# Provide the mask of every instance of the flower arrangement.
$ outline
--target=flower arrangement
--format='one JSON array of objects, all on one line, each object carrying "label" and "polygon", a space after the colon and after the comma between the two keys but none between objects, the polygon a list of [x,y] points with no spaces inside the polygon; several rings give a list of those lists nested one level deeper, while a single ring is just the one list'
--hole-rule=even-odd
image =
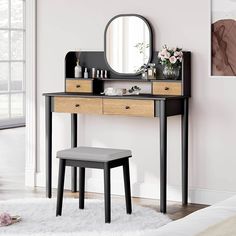
[{"label": "flower arrangement", "polygon": [[161,64],[168,67],[177,67],[181,66],[182,60],[183,59],[183,55],[182,48],[177,47],[173,48],[170,48],[165,45],[164,45],[162,49],[159,53],[158,56],[160,60],[160,64]]}]

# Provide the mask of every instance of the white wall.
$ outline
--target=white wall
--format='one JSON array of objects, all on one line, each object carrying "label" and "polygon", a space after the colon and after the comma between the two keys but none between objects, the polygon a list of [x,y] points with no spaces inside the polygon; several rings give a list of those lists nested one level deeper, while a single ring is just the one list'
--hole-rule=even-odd
[{"label": "white wall", "polygon": [[[235,93],[236,79],[215,79],[209,78],[209,41],[210,35],[209,28],[210,6],[209,1],[203,0],[193,1],[185,0],[173,1],[149,0],[145,1],[129,0],[110,1],[106,0],[95,1],[67,0],[39,0],[38,5],[38,152],[38,166],[37,185],[44,185],[45,148],[44,117],[44,99],[41,93],[48,92],[64,91],[64,55],[71,50],[103,50],[103,36],[106,23],[115,15],[123,13],[135,13],[143,15],[151,22],[154,30],[154,40],[157,50],[165,43],[171,46],[181,46],[186,50],[191,50],[193,54],[192,61],[192,97],[190,103],[189,168],[190,186],[190,200],[194,202],[211,203],[225,198],[236,192],[236,160],[235,156],[236,112],[236,98]],[[80,144],[108,147],[131,148],[134,154],[131,163],[132,193],[135,196],[155,198],[159,198],[159,120],[146,118],[99,116],[82,116],[79,121]],[[181,179],[180,168],[180,117],[173,117],[168,119],[169,123],[168,134],[168,183],[169,189],[168,198],[174,200],[180,200]],[[63,114],[53,114],[53,154],[60,149],[70,146],[70,116]],[[87,191],[103,191],[102,172],[97,171],[87,173]],[[123,186],[120,169],[116,169],[112,176],[115,183],[112,188],[113,193],[123,194]],[[57,168],[58,163],[54,159],[54,186],[56,186]]]},{"label": "white wall", "polygon": [[25,160],[25,128],[16,128],[10,129],[0,130],[0,193],[3,189],[10,188],[14,186],[15,190],[17,188],[21,189],[24,184]]}]

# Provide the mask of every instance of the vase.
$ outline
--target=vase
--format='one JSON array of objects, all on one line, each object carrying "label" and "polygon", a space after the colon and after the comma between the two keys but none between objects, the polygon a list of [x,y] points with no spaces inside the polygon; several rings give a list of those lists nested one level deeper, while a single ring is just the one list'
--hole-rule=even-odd
[{"label": "vase", "polygon": [[163,70],[163,74],[165,79],[170,79],[175,80],[179,78],[180,72],[180,67],[178,66],[164,66]]}]

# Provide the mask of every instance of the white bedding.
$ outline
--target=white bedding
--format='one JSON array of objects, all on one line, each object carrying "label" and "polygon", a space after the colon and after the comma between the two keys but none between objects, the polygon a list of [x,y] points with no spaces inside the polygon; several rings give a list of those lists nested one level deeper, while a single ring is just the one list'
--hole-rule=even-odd
[{"label": "white bedding", "polygon": [[179,220],[170,223],[158,229],[154,232],[149,232],[151,233],[145,236],[194,236],[201,232],[205,230],[209,227],[235,215],[236,215],[236,196],[219,203],[201,210],[195,212]]}]

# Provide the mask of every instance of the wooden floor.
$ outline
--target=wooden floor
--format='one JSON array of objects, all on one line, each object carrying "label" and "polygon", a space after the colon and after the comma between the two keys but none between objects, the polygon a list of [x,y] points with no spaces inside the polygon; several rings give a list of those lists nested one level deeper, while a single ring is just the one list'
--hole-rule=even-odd
[{"label": "wooden floor", "polygon": [[[15,180],[8,176],[0,179],[0,200],[3,200],[19,198],[30,198],[34,197],[36,198],[45,197],[45,188],[35,188],[33,189],[24,187],[23,183],[18,180],[20,179]],[[206,207],[206,205],[194,204],[190,204],[187,206],[182,206],[180,202],[173,202],[169,201],[168,203],[167,214],[170,218],[174,220],[179,219],[193,212]],[[154,210],[159,211],[159,202],[158,200],[138,198],[133,198],[133,203],[136,204],[154,209]],[[88,199],[103,199],[103,194],[91,193],[86,193],[85,197]],[[64,196],[70,198],[78,198],[80,194],[76,193],[71,193],[70,191],[66,191]],[[112,198],[113,202],[120,202],[120,201],[124,202],[124,196],[119,196],[113,195]],[[56,190],[53,191],[53,196],[56,196]]]}]

